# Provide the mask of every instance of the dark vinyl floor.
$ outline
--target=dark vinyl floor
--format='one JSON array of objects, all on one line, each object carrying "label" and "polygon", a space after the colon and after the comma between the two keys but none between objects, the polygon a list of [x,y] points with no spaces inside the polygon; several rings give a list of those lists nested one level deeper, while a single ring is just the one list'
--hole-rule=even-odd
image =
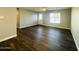
[{"label": "dark vinyl floor", "polygon": [[0,43],[0,50],[3,51],[1,50],[6,51],[77,51],[77,49],[73,38],[71,34],[70,30],[61,29],[49,27],[37,25],[38,26],[27,27],[29,28],[18,29],[17,32],[17,37],[15,38],[10,39],[6,41]]}]

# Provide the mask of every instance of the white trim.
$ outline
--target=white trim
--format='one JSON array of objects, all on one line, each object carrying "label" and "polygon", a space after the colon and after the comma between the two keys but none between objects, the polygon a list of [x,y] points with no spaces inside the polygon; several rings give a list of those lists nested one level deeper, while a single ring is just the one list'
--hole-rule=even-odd
[{"label": "white trim", "polygon": [[75,43],[78,51],[79,51],[79,48],[76,42],[76,40],[73,34],[72,30],[71,29],[71,33],[73,37]]},{"label": "white trim", "polygon": [[64,29],[66,29],[70,30],[70,28],[62,27],[57,27],[49,25],[41,24],[39,25],[42,25],[52,27]]},{"label": "white trim", "polygon": [[5,39],[0,39],[0,42],[4,42],[2,41],[8,40],[12,38],[18,36],[16,35],[12,35],[12,36],[4,38]]},{"label": "white trim", "polygon": [[35,25],[23,26],[19,27],[19,29],[25,28],[37,25],[38,24],[33,24]]},{"label": "white trim", "polygon": [[58,27],[56,28],[66,29],[70,30],[70,28],[62,27]]}]

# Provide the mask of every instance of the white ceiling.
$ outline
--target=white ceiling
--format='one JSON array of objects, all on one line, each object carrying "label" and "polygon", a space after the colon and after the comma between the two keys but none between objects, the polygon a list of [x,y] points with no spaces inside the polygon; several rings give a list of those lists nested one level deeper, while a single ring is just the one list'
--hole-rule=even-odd
[{"label": "white ceiling", "polygon": [[[44,7],[22,7],[22,8],[33,11],[38,12],[42,12],[42,8]],[[71,8],[69,7],[46,7],[48,11],[53,10],[59,10]]]}]

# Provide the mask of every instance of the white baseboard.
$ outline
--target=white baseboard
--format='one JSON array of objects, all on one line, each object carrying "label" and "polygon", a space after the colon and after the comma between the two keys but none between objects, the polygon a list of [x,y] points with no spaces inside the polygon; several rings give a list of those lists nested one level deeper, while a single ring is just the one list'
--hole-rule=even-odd
[{"label": "white baseboard", "polygon": [[26,26],[18,27],[20,29],[24,28],[34,26],[38,24],[35,24],[33,25]]},{"label": "white baseboard", "polygon": [[8,40],[17,36],[18,35],[13,35],[8,37],[7,37],[3,39],[0,39],[0,43],[1,42]]},{"label": "white baseboard", "polygon": [[66,29],[70,30],[70,28],[62,27],[55,27],[58,28],[62,29]]},{"label": "white baseboard", "polygon": [[[66,29],[70,30],[70,28],[62,27],[55,27],[56,28]],[[50,25],[40,24],[42,25],[52,27],[53,27],[55,26],[50,26]]]},{"label": "white baseboard", "polygon": [[79,51],[79,48],[75,38],[71,29],[71,33],[73,37],[75,43],[78,51]]}]

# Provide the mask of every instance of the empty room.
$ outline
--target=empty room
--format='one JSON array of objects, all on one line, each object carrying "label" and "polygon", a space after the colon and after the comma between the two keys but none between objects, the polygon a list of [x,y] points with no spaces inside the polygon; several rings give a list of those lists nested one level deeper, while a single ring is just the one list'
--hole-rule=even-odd
[{"label": "empty room", "polygon": [[14,7],[0,7],[0,51],[78,51],[79,49],[79,8],[77,7],[16,7],[18,8]]}]

